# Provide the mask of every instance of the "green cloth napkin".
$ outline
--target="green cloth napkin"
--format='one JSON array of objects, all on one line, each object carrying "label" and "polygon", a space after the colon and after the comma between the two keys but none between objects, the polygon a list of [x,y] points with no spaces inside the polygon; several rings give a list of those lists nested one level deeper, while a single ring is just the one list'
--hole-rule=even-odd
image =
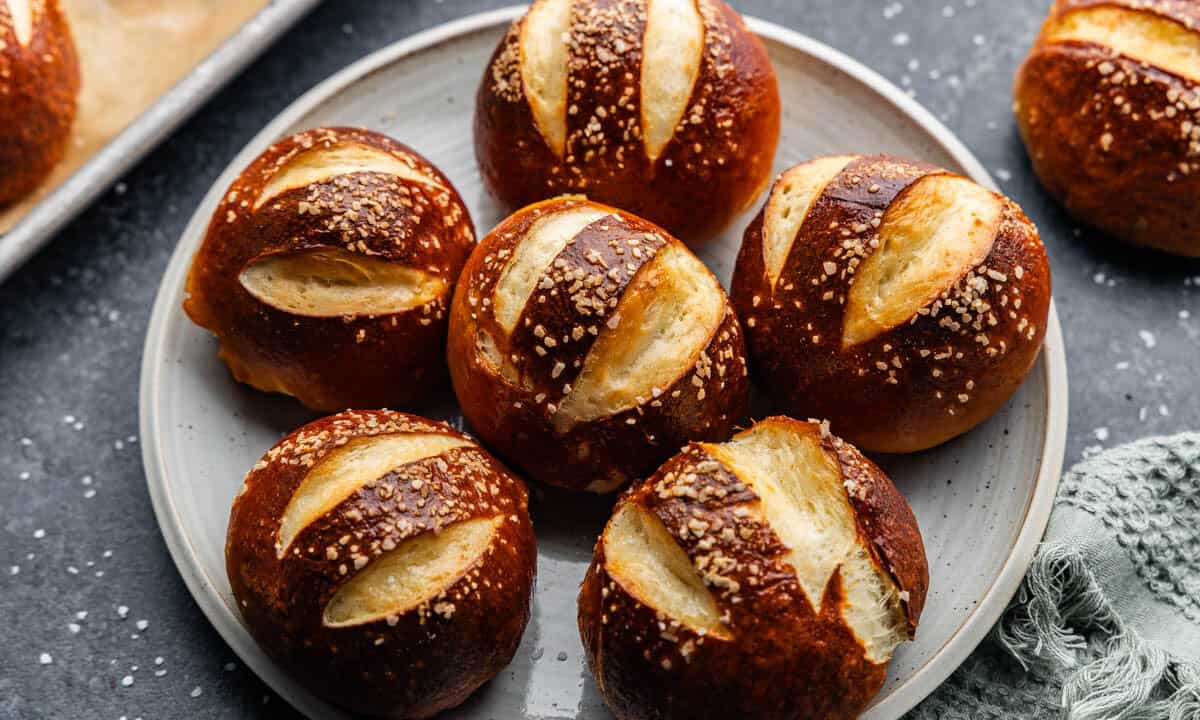
[{"label": "green cloth napkin", "polygon": [[1064,476],[1045,538],[1016,597],[991,635],[941,687],[907,716],[913,720],[966,720],[1016,718],[1087,720],[1200,720],[1200,432],[1161,438],[1150,438],[1108,450],[1082,461]]}]

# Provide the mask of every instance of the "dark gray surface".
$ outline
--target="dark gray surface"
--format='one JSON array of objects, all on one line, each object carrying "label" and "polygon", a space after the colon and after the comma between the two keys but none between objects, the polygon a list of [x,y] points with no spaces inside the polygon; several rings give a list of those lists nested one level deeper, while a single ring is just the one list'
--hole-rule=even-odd
[{"label": "dark gray surface", "polygon": [[[137,440],[137,385],[143,336],[160,275],[188,217],[219,172],[262,125],[313,84],[368,52],[449,19],[509,3],[472,0],[349,2],[335,0],[304,21],[0,289],[0,491],[0,718],[205,718],[292,717],[285,704],[241,666],[192,602],[164,547],[146,493]],[[1122,248],[1068,221],[1035,185],[1010,116],[1012,73],[1036,31],[1049,0],[902,0],[741,0],[738,9],[801,31],[853,55],[914,94],[961,137],[1040,227],[1051,255],[1058,306],[1065,332],[1071,383],[1068,464],[1092,447],[1200,426],[1200,263]]]}]

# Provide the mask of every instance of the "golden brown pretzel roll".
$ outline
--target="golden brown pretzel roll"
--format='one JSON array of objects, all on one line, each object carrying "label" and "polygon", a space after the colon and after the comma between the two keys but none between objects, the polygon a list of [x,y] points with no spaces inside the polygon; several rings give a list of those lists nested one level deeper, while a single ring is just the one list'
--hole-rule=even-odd
[{"label": "golden brown pretzel roll", "polygon": [[769,178],[779,132],[780,106],[774,71],[761,43],[745,26],[739,15],[721,0],[537,0],[526,15],[515,22],[496,51],[479,87],[475,120],[475,151],[486,183],[500,200],[514,208],[563,193],[580,193],[652,220],[686,241],[698,241],[716,232],[755,199]]},{"label": "golden brown pretzel roll", "polygon": [[62,158],[66,150],[76,112],[80,79],[78,59],[68,23],[56,0],[0,0],[0,206],[19,199],[34,189]]},{"label": "golden brown pretzel roll", "polygon": [[314,410],[331,410],[352,407],[413,406],[443,384],[446,314],[454,284],[475,240],[469,212],[448,179],[415,151],[378,132],[349,128],[318,128],[283,139],[264,152],[235,180],[215,213],[189,274],[184,308],[194,322],[218,335],[221,356],[237,379],[262,390],[289,393]]},{"label": "golden brown pretzel roll", "polygon": [[1183,255],[1200,256],[1200,23],[1200,3],[1177,0],[1059,0],[1052,8],[1038,38],[1016,77],[1014,110],[1034,168],[1045,187],[1079,219],[1124,240]]},{"label": "golden brown pretzel roll", "polygon": [[262,648],[317,695],[357,713],[388,718],[423,718],[457,705],[511,661],[528,618],[537,556],[524,484],[473,441],[445,424],[391,411],[349,411],[310,423],[280,441],[250,470],[232,508],[226,547],[227,573],[245,623]]},{"label": "golden brown pretzel roll", "polygon": [[482,240],[465,267],[451,310],[448,355],[451,377],[465,417],[487,444],[534,479],[568,488],[607,492],[648,473],[690,439],[724,439],[744,414],[748,393],[744,344],[732,307],[716,279],[684,245],[653,224],[625,212],[576,197],[564,197],[529,206],[506,219]]},{"label": "golden brown pretzel roll", "polygon": [[620,500],[598,543],[579,596],[579,626],[589,664],[603,697],[619,720],[693,720],[734,718],[783,720],[855,718],[881,688],[894,647],[914,634],[928,587],[928,570],[921,536],[910,507],[884,473],[848,444],[830,435],[823,425],[778,417],[763,421],[724,444],[693,443]]},{"label": "golden brown pretzel roll", "polygon": [[793,415],[829,418],[835,431],[866,450],[907,453],[931,447],[967,431],[994,413],[1020,385],[1037,356],[1045,331],[1050,298],[1050,270],[1038,232],[1014,202],[959,176],[929,165],[886,156],[840,156],[814,159],[781,174],[760,214],[746,232],[733,277],[732,298],[744,323],[757,376],[777,402]]}]

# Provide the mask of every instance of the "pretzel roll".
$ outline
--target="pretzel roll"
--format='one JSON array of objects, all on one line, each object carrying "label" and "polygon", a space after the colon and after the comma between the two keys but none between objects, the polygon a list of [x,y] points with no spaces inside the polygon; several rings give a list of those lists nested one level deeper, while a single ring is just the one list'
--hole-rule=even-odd
[{"label": "pretzel roll", "polygon": [[838,156],[814,159],[784,172],[775,184],[764,207],[745,234],[732,281],[733,301],[745,323],[757,375],[771,395],[789,414],[829,418],[835,431],[868,451],[911,452],[935,446],[969,430],[995,412],[1020,385],[1037,356],[1044,335],[1050,299],[1050,270],[1038,232],[1015,203],[962,177],[932,166],[888,156]]},{"label": "pretzel roll", "polygon": [[16,201],[38,186],[65,154],[76,113],[80,79],[78,58],[68,22],[57,0],[0,0],[0,206]]},{"label": "pretzel roll", "polygon": [[232,508],[226,547],[227,573],[245,623],[260,646],[315,694],[356,713],[387,718],[423,718],[459,704],[511,661],[529,616],[537,556],[524,485],[471,439],[442,423],[391,411],[349,411],[307,424],[278,443],[250,470]]},{"label": "pretzel roll", "polygon": [[452,380],[465,417],[487,444],[532,477],[550,484],[602,493],[648,473],[690,439],[724,439],[745,413],[748,389],[744,344],[732,307],[716,279],[684,245],[653,224],[625,212],[576,197],[564,197],[529,206],[506,219],[485,237],[468,261],[451,310],[448,360]]},{"label": "pretzel roll", "polygon": [[475,119],[475,150],[485,182],[500,200],[513,208],[564,193],[579,193],[648,218],[690,243],[714,234],[756,198],[768,180],[779,133],[780,107],[775,75],[764,47],[733,9],[720,0],[537,0],[500,43],[479,87]]},{"label": "pretzel roll", "polygon": [[314,410],[416,405],[445,384],[444,347],[447,308],[459,273],[475,241],[468,210],[448,179],[415,151],[378,132],[349,128],[319,128],[287,137],[266,150],[234,181],[215,213],[190,269],[184,308],[193,321],[217,335],[220,355],[238,380],[262,390],[290,394]]},{"label": "pretzel roll", "polygon": [[850,445],[830,435],[824,425],[775,416],[721,444],[692,443],[620,500],[598,543],[579,596],[579,624],[585,652],[601,693],[618,720],[724,719],[831,720],[856,717],[881,688],[894,647],[914,635],[928,588],[928,569],[922,540],[912,510],[885,474]]},{"label": "pretzel roll", "polygon": [[1016,77],[1014,110],[1034,168],[1045,187],[1079,219],[1124,240],[1187,256],[1200,256],[1200,14],[1200,4],[1178,0],[1060,0],[1054,4],[1037,39]]}]

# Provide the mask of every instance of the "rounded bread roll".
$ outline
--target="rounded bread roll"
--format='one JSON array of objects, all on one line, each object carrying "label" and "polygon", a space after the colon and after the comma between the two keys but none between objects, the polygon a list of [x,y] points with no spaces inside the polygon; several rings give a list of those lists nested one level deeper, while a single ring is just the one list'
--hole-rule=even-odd
[{"label": "rounded bread roll", "polygon": [[475,241],[468,210],[449,180],[415,151],[380,133],[357,128],[318,128],[287,137],[270,147],[238,176],[220,203],[190,269],[184,308],[193,321],[217,335],[220,355],[238,380],[262,390],[290,394],[314,410],[418,405],[445,384],[444,347],[448,308],[456,279]]},{"label": "rounded bread roll", "polygon": [[0,207],[19,200],[37,187],[65,155],[77,109],[80,78],[78,57],[67,19],[57,0],[0,0]]},{"label": "rounded bread roll", "polygon": [[1197,258],[1200,252],[1200,4],[1175,0],[1060,0],[1055,3],[1016,78],[1014,111],[1034,169],[1046,189],[1080,220],[1125,241]]},{"label": "rounded bread roll", "polygon": [[478,90],[475,121],[475,149],[485,183],[500,200],[513,208],[565,193],[581,193],[651,220],[690,243],[712,236],[755,199],[768,180],[779,133],[780,105],[774,72],[763,46],[734,10],[719,0],[538,0],[512,27],[495,52]]},{"label": "rounded bread roll", "polygon": [[777,417],[762,421],[723,444],[693,443],[666,463],[656,474],[621,498],[599,541],[579,596],[579,624],[586,655],[602,695],[618,720],[832,719],[857,717],[882,686],[894,648],[914,634],[925,600],[929,574],[922,541],[910,507],[883,472],[851,446],[830,435],[824,425]]},{"label": "rounded bread roll", "polygon": [[423,718],[457,705],[510,662],[528,620],[537,557],[524,485],[471,439],[442,423],[390,411],[350,411],[309,423],[277,443],[249,472],[232,508],[226,547],[228,578],[247,626],[260,646],[315,694],[357,713],[388,718]]},{"label": "rounded bread roll", "polygon": [[529,206],[509,217],[487,235],[467,262],[451,310],[448,358],[451,376],[465,418],[490,447],[534,479],[568,488],[607,492],[648,473],[690,439],[724,439],[744,414],[748,397],[747,369],[742,334],[725,293],[711,273],[684,245],[658,227],[628,213],[576,197],[564,197]]},{"label": "rounded bread roll", "polygon": [[830,419],[834,431],[866,451],[911,452],[933,447],[969,430],[999,409],[1022,382],[1035,361],[1045,333],[1050,300],[1050,269],[1038,232],[1015,203],[960,176],[926,164],[888,156],[838,156],[813,159],[781,174],[763,209],[746,232],[734,272],[731,295],[745,326],[756,378],[786,413]]}]

